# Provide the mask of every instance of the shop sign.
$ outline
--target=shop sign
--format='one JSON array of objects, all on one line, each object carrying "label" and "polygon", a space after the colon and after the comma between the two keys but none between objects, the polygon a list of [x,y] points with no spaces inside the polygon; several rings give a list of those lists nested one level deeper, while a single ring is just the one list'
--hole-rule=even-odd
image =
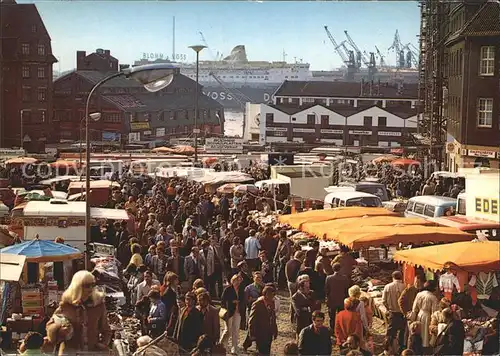
[{"label": "shop sign", "polygon": [[313,128],[293,128],[293,132],[300,133],[314,133],[315,131],[315,129]]},{"label": "shop sign", "polygon": [[157,128],[156,131],[156,137],[161,137],[165,136],[166,130],[165,132],[165,128]]},{"label": "shop sign", "polygon": [[205,151],[208,153],[243,153],[243,139],[229,138],[219,137],[217,138],[207,138],[205,141]]},{"label": "shop sign", "polygon": [[498,215],[499,211],[499,201],[498,199],[490,198],[486,198],[476,197],[474,201],[475,201],[475,211],[479,213],[487,214]]},{"label": "shop sign", "polygon": [[130,123],[132,132],[133,131],[146,130],[150,129],[150,127],[149,122],[144,121],[142,122],[132,122]]},{"label": "shop sign", "polygon": [[467,153],[468,156],[479,157],[491,158],[495,158],[496,156],[496,152],[494,151],[479,150],[475,150],[469,149]]},{"label": "shop sign", "polygon": [[402,135],[401,132],[384,131],[379,131],[378,134],[380,136],[389,136],[400,137]]},{"label": "shop sign", "polygon": [[331,134],[343,134],[343,130],[327,129],[322,129],[321,128],[320,133]]},{"label": "shop sign", "polygon": [[372,135],[372,131],[355,130],[349,130],[349,134],[356,135]]},{"label": "shop sign", "polygon": [[130,133],[129,134],[129,142],[139,142],[141,138],[140,137],[140,132],[132,132]]},{"label": "shop sign", "polygon": [[23,149],[0,149],[0,157],[17,157],[24,156],[25,154],[25,150]]},{"label": "shop sign", "polygon": [[143,134],[145,136],[150,136],[152,133],[152,131],[148,130],[149,131],[144,131]]},{"label": "shop sign", "polygon": [[288,129],[284,127],[266,127],[266,131],[273,132],[284,132],[288,131]]}]

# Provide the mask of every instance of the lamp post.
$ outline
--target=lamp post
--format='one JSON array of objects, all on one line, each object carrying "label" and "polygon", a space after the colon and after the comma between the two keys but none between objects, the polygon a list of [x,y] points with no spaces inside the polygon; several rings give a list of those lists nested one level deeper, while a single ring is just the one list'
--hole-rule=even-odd
[{"label": "lamp post", "polygon": [[200,131],[197,126],[199,113],[199,53],[207,46],[201,45],[195,45],[188,47],[192,49],[196,52],[196,77],[195,100],[195,108],[194,127],[194,131],[193,129],[195,141],[194,146],[194,158],[195,164],[198,160],[198,135]]},{"label": "lamp post", "polygon": [[[79,161],[80,169],[83,163],[83,159],[82,155],[83,155],[81,138],[83,129],[83,127],[82,127],[84,120],[87,126],[89,124],[85,117],[80,121],[79,132],[79,138],[80,136],[79,143]],[[92,121],[96,121],[100,120],[101,116],[101,113],[93,113],[88,115],[92,120]],[[83,176],[82,171],[80,171],[80,181],[82,180]]]},{"label": "lamp post", "polygon": [[21,109],[20,112],[20,148],[21,150],[25,148],[23,146],[24,142],[24,132],[23,128],[24,124],[24,115],[25,109]]},{"label": "lamp post", "polygon": [[86,251],[85,266],[88,271],[89,265],[89,250],[91,238],[90,233],[91,208],[90,204],[90,149],[89,122],[89,117],[94,120],[97,114],[100,118],[100,113],[95,113],[90,115],[89,111],[90,107],[90,102],[92,95],[100,86],[113,79],[119,77],[131,78],[137,81],[143,85],[148,92],[156,92],[163,89],[172,83],[174,76],[177,72],[177,66],[170,63],[157,63],[133,67],[124,69],[105,78],[96,83],[90,91],[86,101],[85,111],[86,131],[86,154],[85,159],[86,163],[85,168],[85,188],[86,196],[85,200],[86,204],[85,210],[86,244]]}]

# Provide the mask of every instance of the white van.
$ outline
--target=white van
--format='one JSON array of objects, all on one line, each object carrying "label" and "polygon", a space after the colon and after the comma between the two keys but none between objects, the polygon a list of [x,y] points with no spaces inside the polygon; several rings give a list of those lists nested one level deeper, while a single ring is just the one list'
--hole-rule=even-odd
[{"label": "white van", "polygon": [[455,211],[457,203],[457,199],[448,197],[429,195],[424,195],[422,196],[416,196],[409,199],[404,215],[408,217],[435,218],[447,215],[455,215]]},{"label": "white van", "polygon": [[373,194],[362,192],[344,189],[340,188],[338,191],[327,194],[324,200],[324,208],[326,209],[330,208],[343,207],[357,206],[368,207],[382,207],[382,203],[381,199],[377,196]]}]

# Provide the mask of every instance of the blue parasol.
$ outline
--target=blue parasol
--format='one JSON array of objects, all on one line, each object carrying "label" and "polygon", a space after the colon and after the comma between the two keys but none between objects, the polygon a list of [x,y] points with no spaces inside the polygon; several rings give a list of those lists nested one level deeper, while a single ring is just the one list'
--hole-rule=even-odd
[{"label": "blue parasol", "polygon": [[26,241],[22,243],[9,246],[0,250],[0,253],[8,253],[18,255],[22,255],[27,257],[26,261],[35,263],[52,262],[59,262],[79,258],[83,255],[80,250],[64,244],[46,240],[33,239],[35,240]]}]

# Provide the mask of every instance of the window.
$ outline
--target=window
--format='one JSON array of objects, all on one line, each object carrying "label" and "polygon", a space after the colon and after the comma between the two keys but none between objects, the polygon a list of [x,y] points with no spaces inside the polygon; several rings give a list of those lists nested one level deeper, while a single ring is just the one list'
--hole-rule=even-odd
[{"label": "window", "polygon": [[38,93],[37,98],[38,96],[38,101],[43,102],[47,101],[46,100],[47,89],[45,88],[38,88]]},{"label": "window", "polygon": [[371,127],[372,125],[372,117],[370,116],[364,116],[363,121],[364,119],[364,127]]},{"label": "window", "polygon": [[315,123],[315,117],[317,117],[313,114],[308,114],[307,117],[307,124],[310,125],[314,125]]},{"label": "window", "polygon": [[31,93],[31,87],[27,86],[23,86],[22,89],[22,98],[23,102],[30,102],[32,100]]},{"label": "window", "polygon": [[104,116],[103,120],[104,122],[115,123],[120,123],[121,121],[121,114],[117,113],[106,113]]},{"label": "window", "polygon": [[424,212],[425,205],[421,203],[416,203],[414,207],[414,210],[413,211],[418,214],[423,214]]},{"label": "window", "polygon": [[30,53],[30,44],[28,43],[22,43],[21,48],[23,56],[24,55],[29,55]]},{"label": "window", "polygon": [[378,117],[378,126],[381,127],[387,127],[387,117]]},{"label": "window", "polygon": [[477,123],[478,127],[486,127],[490,128],[492,127],[493,117],[493,99],[491,98],[479,98],[478,101],[478,112]]},{"label": "window", "polygon": [[38,67],[37,73],[38,79],[45,79],[45,68],[43,67]]},{"label": "window", "polygon": [[272,113],[266,113],[266,123],[273,123],[274,121],[274,114]]},{"label": "window", "polygon": [[435,211],[435,206],[431,205],[426,205],[424,211],[424,215],[430,217],[434,217]]},{"label": "window", "polygon": [[329,125],[329,115],[321,115],[321,126],[326,127],[330,126]]},{"label": "window", "polygon": [[45,123],[46,119],[46,112],[45,110],[41,110],[40,115],[40,119],[42,123]]},{"label": "window", "polygon": [[482,46],[480,50],[480,63],[479,74],[485,76],[490,76],[494,75],[495,50],[495,46]]},{"label": "window", "polygon": [[31,32],[34,33],[38,32],[37,31],[37,25],[35,24],[33,24],[31,28]]},{"label": "window", "polygon": [[39,44],[38,47],[38,55],[43,56],[45,55],[45,45],[41,44]]},{"label": "window", "polygon": [[22,78],[30,78],[30,67],[28,66],[23,66],[22,69]]},{"label": "window", "polygon": [[309,98],[305,97],[307,98],[302,98],[302,102],[305,103],[314,103],[315,99],[313,98]]}]

